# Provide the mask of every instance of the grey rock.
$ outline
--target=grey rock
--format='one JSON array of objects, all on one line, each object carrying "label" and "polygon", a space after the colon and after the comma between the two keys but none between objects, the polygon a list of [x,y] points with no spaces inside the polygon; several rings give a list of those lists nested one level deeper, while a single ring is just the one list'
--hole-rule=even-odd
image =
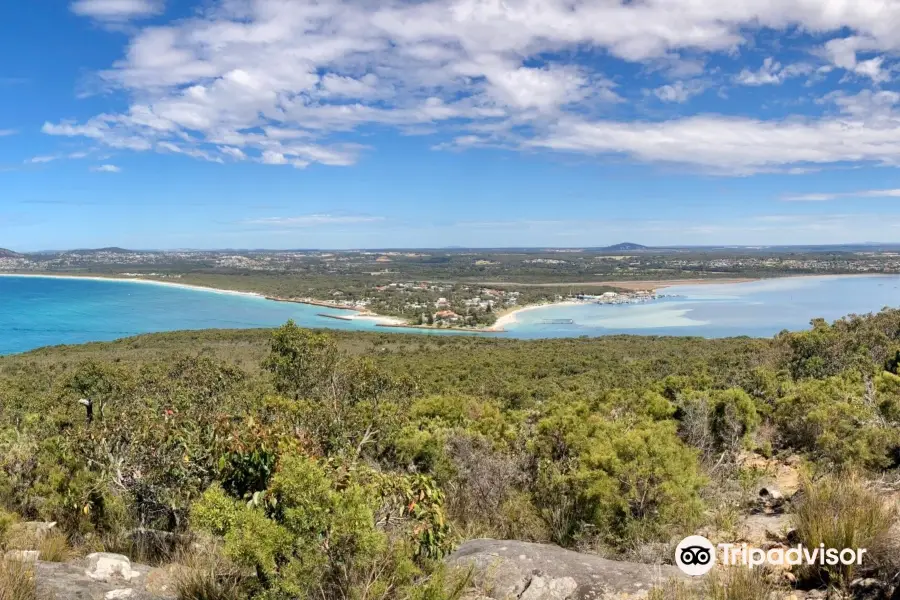
[{"label": "grey rock", "polygon": [[859,578],[852,581],[850,585],[851,597],[855,600],[891,600],[893,589],[888,583],[872,578]]},{"label": "grey rock", "polygon": [[554,579],[535,575],[531,579],[527,587],[519,597],[519,600],[564,600],[571,597],[578,587],[578,583],[572,577],[566,577]]},{"label": "grey rock", "polygon": [[8,535],[8,540],[14,540],[18,547],[36,547],[56,528],[57,522],[28,521],[30,522],[24,522],[16,523],[11,526]]},{"label": "grey rock", "polygon": [[13,531],[17,530],[22,530],[26,532],[44,536],[51,532],[56,526],[58,522],[29,521],[27,522],[18,523],[12,526]]},{"label": "grey rock", "polygon": [[36,562],[39,558],[40,552],[36,550],[9,550],[4,555],[5,560],[12,560],[26,562]]},{"label": "grey rock", "polygon": [[769,486],[759,489],[757,509],[766,514],[779,514],[783,512],[785,507],[785,499],[781,491],[773,486]]},{"label": "grey rock", "polygon": [[125,555],[101,552],[87,555],[87,566],[85,573],[93,579],[103,581],[110,581],[116,579],[127,581],[141,575],[132,569],[130,559]]},{"label": "grey rock", "polygon": [[759,494],[760,498],[766,499],[770,501],[778,501],[783,500],[783,495],[778,489],[773,486],[768,486],[760,489]]},{"label": "grey rock", "polygon": [[688,580],[676,567],[608,560],[597,556],[575,552],[551,545],[514,541],[479,539],[465,542],[448,559],[449,565],[472,568],[476,583],[483,593],[496,600],[604,600],[614,598],[641,598],[655,586],[674,578]]},{"label": "grey rock", "polygon": [[104,600],[122,600],[130,598],[134,595],[134,590],[131,588],[125,588],[121,589],[117,589],[106,592],[104,596]]},{"label": "grey rock", "polygon": [[786,538],[786,532],[790,527],[790,516],[783,514],[751,514],[746,517],[739,526],[737,541],[750,543],[752,545],[760,545],[767,542],[783,542]]},{"label": "grey rock", "polygon": [[35,575],[39,598],[48,597],[57,600],[111,600],[116,598],[124,600],[123,590],[132,590],[127,600],[172,600],[176,595],[174,590],[162,591],[151,583],[157,573],[164,570],[130,562],[129,568],[133,576],[126,584],[123,579],[114,577],[109,582],[92,578],[86,572],[90,563],[85,559],[78,559],[65,563],[38,561],[35,566]]}]

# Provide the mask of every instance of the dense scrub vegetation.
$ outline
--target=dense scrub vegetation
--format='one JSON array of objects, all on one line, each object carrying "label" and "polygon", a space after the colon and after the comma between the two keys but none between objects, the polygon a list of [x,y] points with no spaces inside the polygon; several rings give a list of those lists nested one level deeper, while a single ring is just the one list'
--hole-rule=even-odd
[{"label": "dense scrub vegetation", "polygon": [[[172,560],[172,544],[148,547],[136,543],[143,531],[169,532],[168,541],[201,536],[210,556],[189,559],[203,565],[184,585],[261,598],[441,598],[459,595],[466,575],[446,572],[439,561],[462,539],[482,536],[548,542],[635,560],[670,560],[670,541],[700,527],[721,524],[748,474],[737,458],[743,453],[804,456],[810,481],[807,496],[833,506],[861,506],[856,488],[814,487],[835,474],[892,478],[900,460],[900,310],[876,315],[815,324],[809,332],[783,333],[773,340],[615,337],[599,339],[524,341],[367,334],[331,334],[300,329],[290,323],[275,331],[193,332],[148,336],[111,343],[48,349],[0,359],[0,543],[10,548],[9,524],[17,519],[58,521],[76,550],[125,550],[143,561]],[[875,541],[895,516],[889,512],[869,531],[873,508],[860,515],[859,534]],[[809,543],[840,534],[815,525],[813,509],[807,519]],[[848,573],[815,573],[825,583],[843,582]]]}]

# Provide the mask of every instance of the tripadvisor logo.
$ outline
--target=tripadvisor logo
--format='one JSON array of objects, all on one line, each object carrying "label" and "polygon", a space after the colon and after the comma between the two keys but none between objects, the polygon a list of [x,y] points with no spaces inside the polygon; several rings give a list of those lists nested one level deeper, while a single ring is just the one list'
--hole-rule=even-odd
[{"label": "tripadvisor logo", "polygon": [[[728,544],[718,544],[719,561],[726,566],[745,566],[751,569],[763,565],[817,565],[821,566],[850,565],[860,565],[867,550],[848,548],[841,549],[827,548],[822,544],[812,548],[799,545],[788,548],[773,548],[767,551],[744,544]],[[706,537],[694,535],[683,539],[675,549],[675,563],[681,571],[690,576],[701,576],[710,571],[717,561],[717,548]]]},{"label": "tripadvisor logo", "polygon": [[689,576],[700,576],[706,574],[716,563],[716,549],[710,541],[702,536],[693,535],[685,538],[677,545],[675,553],[675,561],[680,570]]}]

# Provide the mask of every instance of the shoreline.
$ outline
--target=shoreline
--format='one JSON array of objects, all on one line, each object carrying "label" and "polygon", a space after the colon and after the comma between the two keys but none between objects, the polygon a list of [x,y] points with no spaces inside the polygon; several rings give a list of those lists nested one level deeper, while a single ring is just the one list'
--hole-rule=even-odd
[{"label": "shoreline", "polygon": [[[549,302],[510,308],[504,311],[491,326],[474,328],[460,327],[437,327],[430,325],[414,325],[400,317],[377,314],[362,308],[339,305],[322,300],[285,298],[254,292],[225,289],[208,286],[134,277],[89,275],[4,272],[0,277],[26,277],[35,278],[126,282],[157,285],[215,293],[237,295],[272,301],[302,304],[355,312],[353,316],[316,315],[343,321],[367,320],[374,321],[376,326],[400,329],[468,332],[473,333],[506,333],[506,327],[517,322],[517,314],[541,308],[589,304],[589,302],[568,300],[560,302]],[[838,273],[834,274],[804,274],[759,278],[677,279],[589,282],[581,285],[606,285],[630,291],[646,291],[653,292],[670,287],[694,285],[717,285],[739,284],[781,279],[867,277],[898,277],[896,273]],[[566,284],[531,284],[553,286]]]},{"label": "shoreline", "polygon": [[84,280],[110,282],[126,282],[156,285],[216,293],[245,296],[263,299],[271,299],[260,293],[219,288],[151,279],[114,276],[87,275],[45,274],[0,273],[0,277],[13,277],[34,278],[55,279]]},{"label": "shoreline", "polygon": [[403,318],[384,315],[379,315],[361,308],[338,305],[324,301],[309,299],[293,299],[267,295],[257,292],[224,289],[215,287],[134,277],[90,275],[18,273],[8,273],[0,273],[0,277],[12,277],[81,280],[108,282],[118,282],[148,284],[206,292],[250,297],[269,301],[301,304],[355,312],[352,316],[339,316],[322,314],[316,315],[345,321],[366,320],[376,321],[376,325],[382,325],[396,327],[410,326]]},{"label": "shoreline", "polygon": [[505,327],[517,322],[517,315],[526,312],[541,308],[551,307],[572,306],[576,305],[589,304],[589,302],[575,301],[564,301],[560,302],[552,302],[537,304],[533,304],[514,309],[502,315],[497,319],[492,327],[497,328],[498,331],[506,331]]},{"label": "shoreline", "polygon": [[[644,291],[654,292],[671,287],[697,285],[728,285],[787,279],[832,278],[867,277],[898,277],[900,274],[892,273],[855,273],[839,274],[803,274],[778,277],[758,278],[669,280],[647,280],[624,282],[618,282],[631,284],[631,287],[624,285],[616,286],[633,292]],[[499,328],[499,331],[506,331],[505,326],[517,323],[517,315],[529,311],[542,308],[591,304],[588,302],[567,300],[560,302],[550,302],[538,304],[532,304],[513,309],[501,315],[492,327]],[[607,284],[612,285],[617,282],[600,282],[594,285]]]}]

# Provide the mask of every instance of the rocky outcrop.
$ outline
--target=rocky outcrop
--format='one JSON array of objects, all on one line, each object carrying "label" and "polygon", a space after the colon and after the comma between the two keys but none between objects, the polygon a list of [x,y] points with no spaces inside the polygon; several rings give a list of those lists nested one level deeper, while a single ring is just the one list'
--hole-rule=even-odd
[{"label": "rocky outcrop", "polygon": [[176,596],[170,572],[166,569],[154,568],[130,562],[126,556],[106,553],[97,553],[83,559],[62,563],[39,561],[35,562],[35,577],[39,597],[49,597],[58,600],[168,600]]},{"label": "rocky outcrop", "polygon": [[678,569],[672,566],[643,564],[608,560],[600,557],[567,550],[556,546],[515,541],[480,539],[464,542],[448,560],[451,565],[474,568],[475,583],[483,595],[496,600],[603,600],[641,598],[654,586],[673,578],[685,578]]}]

